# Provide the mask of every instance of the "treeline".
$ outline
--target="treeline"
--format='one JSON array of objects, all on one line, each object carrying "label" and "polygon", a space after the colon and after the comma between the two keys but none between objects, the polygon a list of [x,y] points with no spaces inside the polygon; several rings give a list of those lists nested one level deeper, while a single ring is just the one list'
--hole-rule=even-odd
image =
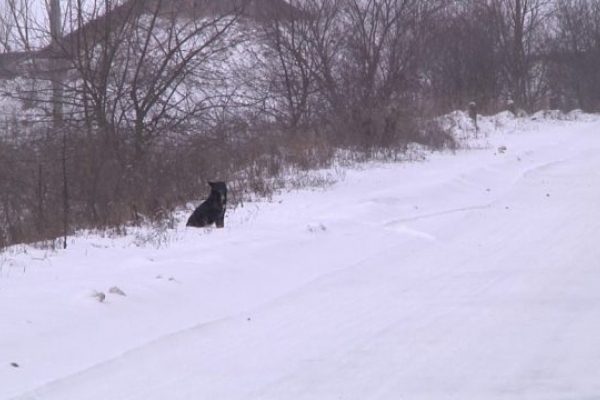
[{"label": "treeline", "polygon": [[268,195],[286,173],[327,166],[340,151],[362,157],[397,157],[413,142],[439,148],[456,146],[451,136],[427,123],[432,117],[476,102],[479,112],[492,113],[506,108],[509,103],[527,111],[548,108],[596,110],[600,109],[600,3],[594,0],[293,0],[183,1],[179,0],[85,1],[50,0],[48,26],[35,22],[29,12],[33,0],[6,0],[0,23],[0,246],[55,238],[81,228],[104,228],[164,218],[171,210],[205,194],[207,179],[231,181],[237,201],[252,193]]}]

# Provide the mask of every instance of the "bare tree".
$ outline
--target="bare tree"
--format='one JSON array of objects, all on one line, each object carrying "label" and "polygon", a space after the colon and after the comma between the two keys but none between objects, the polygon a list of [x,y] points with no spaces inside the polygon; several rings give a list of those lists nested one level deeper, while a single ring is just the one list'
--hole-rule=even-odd
[{"label": "bare tree", "polygon": [[19,51],[30,50],[31,46],[35,39],[39,38],[39,25],[35,19],[33,11],[33,0],[4,0],[0,5],[0,45],[3,46],[5,51]]},{"label": "bare tree", "polygon": [[223,14],[197,18],[181,16],[168,8],[169,2],[160,0],[152,3],[136,0],[112,8],[113,12],[103,18],[97,14],[109,5],[117,3],[104,2],[93,7],[95,23],[85,23],[84,10],[78,10],[78,27],[67,39],[68,50],[74,67],[82,79],[74,89],[85,107],[82,111],[89,127],[96,125],[108,134],[116,132],[132,132],[136,153],[141,156],[145,144],[165,132],[176,130],[178,125],[202,112],[206,103],[199,99],[191,99],[190,86],[203,80],[217,79],[211,63],[236,44],[237,37],[231,32],[238,15]]},{"label": "bare tree", "polygon": [[430,42],[430,49],[425,64],[426,83],[423,90],[436,112],[451,110],[462,109],[472,101],[476,101],[480,110],[494,110],[495,104],[502,92],[501,80],[502,76],[501,61],[496,46],[496,36],[489,23],[489,9],[480,2],[462,2],[450,4],[438,14],[430,29],[435,39]]},{"label": "bare tree", "polygon": [[54,134],[61,135],[62,141],[61,155],[62,179],[63,229],[63,248],[67,249],[67,238],[69,227],[69,180],[67,170],[68,145],[67,131],[64,126],[63,103],[65,76],[63,69],[63,63],[59,57],[62,44],[63,35],[62,28],[61,0],[51,0],[48,8],[51,40],[50,45],[50,49],[53,57],[51,61],[51,73],[52,95],[51,101],[52,107],[52,119]]},{"label": "bare tree", "polygon": [[600,5],[597,1],[585,0],[559,0],[556,15],[556,31],[554,48],[550,56],[553,63],[552,78],[551,83],[554,97],[557,103],[566,107],[576,107],[591,111],[597,111],[600,107],[600,74],[598,67],[600,60]]},{"label": "bare tree", "polygon": [[407,141],[410,129],[401,130],[398,123],[408,115],[408,109],[416,103],[422,59],[428,50],[429,28],[428,23],[444,3],[436,1],[424,2],[413,0],[396,0],[370,1],[349,0],[343,9],[341,20],[348,35],[345,40],[344,53],[340,60],[340,80],[343,91],[344,107],[355,132],[366,142],[380,146],[395,140]]},{"label": "bare tree", "polygon": [[264,22],[264,37],[267,43],[268,54],[261,59],[265,67],[269,72],[271,86],[268,91],[275,96],[280,95],[281,102],[276,102],[272,110],[283,123],[283,126],[293,131],[298,128],[302,120],[306,123],[308,109],[309,95],[315,90],[314,81],[314,73],[315,69],[312,64],[309,33],[308,28],[309,20],[305,14],[300,12],[300,8],[295,7],[296,13],[289,18],[272,18]]},{"label": "bare tree", "polygon": [[540,70],[535,68],[541,66],[536,61],[536,57],[542,50],[547,30],[547,22],[552,11],[551,0],[490,0],[485,4],[489,9],[490,23],[497,35],[497,45],[501,55],[504,75],[510,96],[519,106],[532,107],[540,93],[540,89],[535,85],[543,81],[539,76]]}]

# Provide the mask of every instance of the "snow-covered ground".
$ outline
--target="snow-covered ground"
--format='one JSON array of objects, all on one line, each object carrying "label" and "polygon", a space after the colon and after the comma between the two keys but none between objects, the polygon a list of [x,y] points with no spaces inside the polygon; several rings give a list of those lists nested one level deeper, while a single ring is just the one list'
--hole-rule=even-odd
[{"label": "snow-covered ground", "polygon": [[[0,254],[0,399],[146,399],[311,399],[600,399],[600,119],[583,115],[575,121],[544,120],[540,114],[537,121],[492,117],[479,121],[488,147],[448,154],[435,154],[426,162],[372,165],[346,171],[344,179],[329,188],[281,194],[270,202],[252,203],[228,212],[225,230],[185,230],[183,218],[176,230],[150,231],[117,238],[86,234],[70,238],[68,250],[55,252],[22,248]],[[116,285],[126,296],[108,291]],[[102,303],[95,294],[106,294]]]}]

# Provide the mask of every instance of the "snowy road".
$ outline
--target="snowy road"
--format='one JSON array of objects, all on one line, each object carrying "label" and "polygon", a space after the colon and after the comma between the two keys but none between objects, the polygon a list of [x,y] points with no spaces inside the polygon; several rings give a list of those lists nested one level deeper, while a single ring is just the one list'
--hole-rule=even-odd
[{"label": "snowy road", "polygon": [[[230,214],[226,230],[208,232],[179,230],[164,249],[130,246],[125,239],[78,238],[66,252],[41,256],[34,252],[3,257],[0,294],[0,399],[276,399],[527,399],[600,399],[600,121],[592,122],[531,122],[521,131],[499,131],[490,136],[490,149],[435,156],[428,162],[378,166],[359,171],[348,171],[345,180],[328,189],[286,194],[269,203],[249,205]],[[111,295],[101,304],[88,294],[115,285],[126,291],[127,297]],[[507,145],[507,153],[496,154],[496,146]]]}]

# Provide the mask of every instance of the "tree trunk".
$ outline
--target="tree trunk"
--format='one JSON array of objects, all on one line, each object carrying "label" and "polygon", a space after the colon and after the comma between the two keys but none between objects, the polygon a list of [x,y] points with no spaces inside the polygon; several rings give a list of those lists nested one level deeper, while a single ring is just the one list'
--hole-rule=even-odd
[{"label": "tree trunk", "polygon": [[52,99],[53,121],[54,134],[62,134],[62,152],[61,157],[63,180],[63,248],[66,250],[69,219],[69,198],[67,168],[67,133],[64,125],[63,104],[63,93],[64,77],[62,57],[62,38],[61,17],[60,0],[50,0],[50,7],[49,14],[51,39],[52,59]]}]

